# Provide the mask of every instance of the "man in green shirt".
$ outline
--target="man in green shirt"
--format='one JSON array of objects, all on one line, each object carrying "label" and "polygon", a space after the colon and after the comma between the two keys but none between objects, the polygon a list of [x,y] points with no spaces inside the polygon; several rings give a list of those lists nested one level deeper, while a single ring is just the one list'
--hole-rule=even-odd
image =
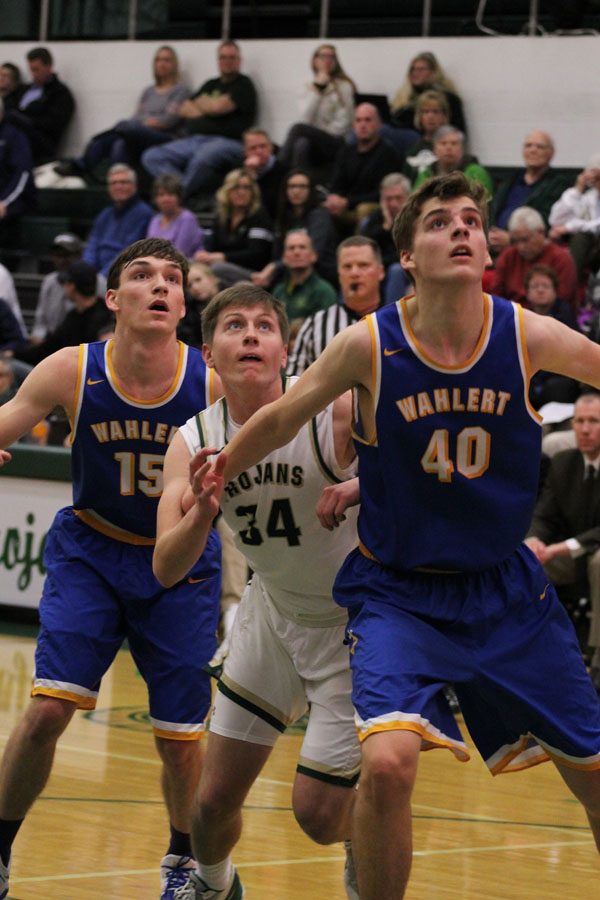
[{"label": "man in green shirt", "polygon": [[295,230],[288,233],[285,239],[282,258],[285,268],[283,279],[275,285],[272,292],[275,297],[284,303],[289,320],[302,319],[336,303],[336,293],[331,284],[317,275],[314,269],[317,257],[310,237],[306,230]]}]

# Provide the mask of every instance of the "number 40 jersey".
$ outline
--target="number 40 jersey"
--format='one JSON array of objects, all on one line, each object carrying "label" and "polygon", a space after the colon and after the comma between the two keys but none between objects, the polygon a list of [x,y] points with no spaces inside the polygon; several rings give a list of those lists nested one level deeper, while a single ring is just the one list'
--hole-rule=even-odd
[{"label": "number 40 jersey", "polygon": [[172,383],[162,396],[149,400],[141,400],[126,394],[116,377],[111,361],[112,341],[80,345],[80,349],[75,418],[72,427],[73,505],[76,513],[86,524],[112,538],[131,544],[150,545],[155,542],[157,508],[163,485],[163,462],[168,446],[179,426],[194,412],[213,402],[211,373],[206,368],[200,352],[180,343],[178,367]]},{"label": "number 40 jersey", "polygon": [[[299,622],[325,625],[345,621],[346,611],[336,606],[331,597],[333,581],[346,556],[358,543],[356,528],[357,507],[346,511],[346,520],[332,532],[325,530],[316,516],[315,509],[323,488],[355,476],[355,466],[343,470],[338,466],[334,451],[332,419],[333,409],[331,405],[302,427],[294,439],[225,485],[221,502],[223,517],[234,533],[235,542],[283,615]],[[223,448],[240,428],[229,416],[226,400],[222,399],[181,427],[181,433],[192,455],[202,447]],[[286,387],[298,379],[287,378]]]},{"label": "number 40 jersey", "polygon": [[363,547],[382,564],[401,571],[423,568],[466,572],[484,569],[509,557],[523,540],[530,523],[538,482],[541,438],[540,417],[529,405],[528,392],[530,373],[521,306],[486,294],[482,295],[483,325],[479,340],[465,363],[453,367],[440,364],[430,357],[413,332],[404,301],[392,304],[367,317],[373,342],[374,377],[375,435],[362,434],[363,442],[358,442],[361,506],[358,528]]}]

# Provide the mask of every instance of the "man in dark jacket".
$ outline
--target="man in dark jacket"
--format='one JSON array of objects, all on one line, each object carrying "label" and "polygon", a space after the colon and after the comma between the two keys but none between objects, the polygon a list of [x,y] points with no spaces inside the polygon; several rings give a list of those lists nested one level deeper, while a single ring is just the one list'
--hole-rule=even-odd
[{"label": "man in dark jacket", "polygon": [[5,120],[3,101],[0,97],[0,219],[7,220],[30,210],[35,204],[35,187],[32,174],[33,161],[29,141],[20,129]]},{"label": "man in dark jacket", "polygon": [[573,419],[577,449],[561,451],[552,457],[541,495],[537,503],[526,543],[543,565],[548,576],[556,585],[576,586],[589,595],[591,606],[589,644],[593,652],[591,663],[591,675],[596,687],[600,691],[600,476],[600,394],[589,392],[581,395],[576,402]]},{"label": "man in dark jacket", "polygon": [[380,183],[384,176],[394,171],[401,169],[403,162],[394,148],[381,137],[381,120],[377,108],[369,103],[362,103],[356,108],[353,123],[353,130],[357,139],[356,144],[345,144],[341,149],[336,159],[329,193],[324,201],[324,205],[335,219],[345,224],[356,225],[361,219],[375,210],[378,204]]},{"label": "man in dark jacket", "polygon": [[17,107],[7,112],[7,120],[18,126],[27,136],[30,143],[34,162],[36,166],[55,159],[57,155],[57,146],[73,114],[75,103],[69,88],[61,82],[53,70],[53,57],[45,47],[38,47],[29,51],[27,56],[32,82],[22,88]]},{"label": "man in dark jacket", "polygon": [[75,262],[59,276],[64,286],[65,295],[73,302],[74,307],[66,316],[60,325],[43,342],[14,352],[17,358],[34,365],[61,348],[96,341],[111,323],[112,317],[102,298],[96,296],[96,270],[86,262],[80,260]]},{"label": "man in dark jacket", "polygon": [[523,155],[524,167],[500,182],[494,195],[490,210],[490,222],[489,243],[492,254],[496,255],[509,244],[508,221],[513,210],[524,205],[540,212],[547,226],[551,207],[569,185],[568,179],[562,174],[555,171],[551,166],[555,150],[552,137],[546,132],[534,129],[525,138],[522,151]]}]

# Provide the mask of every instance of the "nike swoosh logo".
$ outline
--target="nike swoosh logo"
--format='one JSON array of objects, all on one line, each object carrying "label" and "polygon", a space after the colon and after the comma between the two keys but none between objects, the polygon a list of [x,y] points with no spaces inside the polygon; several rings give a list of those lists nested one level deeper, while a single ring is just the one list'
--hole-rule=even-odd
[{"label": "nike swoosh logo", "polygon": [[189,585],[190,584],[195,584],[203,582],[204,582],[210,579],[206,578],[198,578],[188,577],[187,581]]},{"label": "nike swoosh logo", "polygon": [[539,596],[539,600],[544,600],[546,596],[547,591],[550,586],[551,585],[547,584],[543,591]]},{"label": "nike swoosh logo", "polygon": [[387,349],[389,348],[384,348],[384,356],[389,357],[401,352],[403,352],[404,348],[399,348],[391,350]]},{"label": "nike swoosh logo", "polygon": [[102,382],[105,380],[103,379],[93,380],[90,378],[87,379],[87,384],[91,386]]}]

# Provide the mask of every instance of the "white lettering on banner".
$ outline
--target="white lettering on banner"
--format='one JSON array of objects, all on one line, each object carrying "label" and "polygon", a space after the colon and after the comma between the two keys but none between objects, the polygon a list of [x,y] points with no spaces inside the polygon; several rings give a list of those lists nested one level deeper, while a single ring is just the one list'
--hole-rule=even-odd
[{"label": "white lettering on banner", "polygon": [[0,480],[0,604],[36,608],[39,603],[44,577],[43,552],[47,532],[57,511],[72,502],[71,482],[37,480],[3,477]]}]

